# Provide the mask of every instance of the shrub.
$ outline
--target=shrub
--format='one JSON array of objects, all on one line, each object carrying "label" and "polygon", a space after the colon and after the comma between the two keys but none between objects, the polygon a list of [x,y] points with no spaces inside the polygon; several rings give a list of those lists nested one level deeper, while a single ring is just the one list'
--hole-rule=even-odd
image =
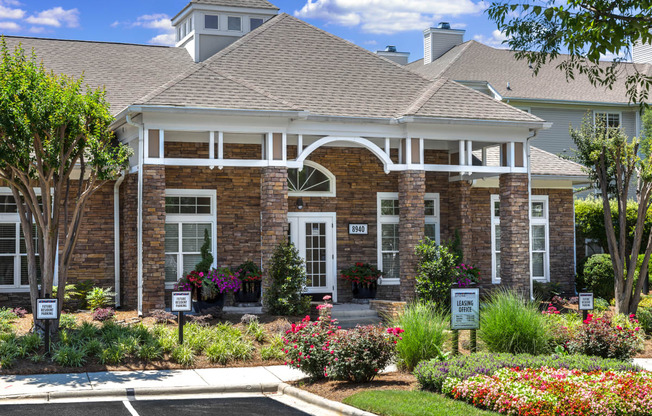
[{"label": "shrub", "polygon": [[19,318],[24,318],[27,314],[27,310],[21,307],[17,307],[13,309],[12,308],[12,313],[18,317]]},{"label": "shrub", "polygon": [[94,287],[86,294],[86,301],[91,310],[94,310],[99,308],[103,308],[107,306],[111,303],[112,299],[116,294],[111,291],[112,287],[107,289],[99,287]]},{"label": "shrub", "polygon": [[271,360],[282,360],[284,356],[283,347],[283,340],[281,336],[276,335],[272,340],[270,345],[260,349],[261,358],[266,361]]},{"label": "shrub", "polygon": [[98,308],[93,311],[93,320],[99,321],[102,322],[110,320],[114,317],[115,313],[115,311],[111,308]]},{"label": "shrub", "polygon": [[640,326],[648,336],[652,334],[652,308],[644,307],[639,307],[636,316],[639,322]]},{"label": "shrub", "polygon": [[555,297],[557,297],[562,294],[563,291],[560,283],[556,282],[546,282],[534,281],[533,284],[534,297],[542,301],[551,301]]},{"label": "shrub", "polygon": [[313,379],[325,378],[325,369],[329,362],[332,341],[337,328],[333,325],[332,321],[319,318],[317,321],[311,322],[308,315],[298,324],[292,324],[291,329],[288,330],[283,338],[285,348],[283,351],[286,355],[286,365],[293,367],[298,368]]},{"label": "shrub", "polygon": [[54,362],[61,366],[66,367],[80,367],[86,362],[85,357],[86,353],[83,349],[76,346],[64,345],[59,345],[54,351],[52,358]]},{"label": "shrub", "polygon": [[207,228],[204,230],[203,243],[200,249],[201,258],[200,262],[196,264],[194,270],[206,274],[210,269],[213,263],[214,259],[211,250],[212,252],[211,242],[208,229]]},{"label": "shrub", "polygon": [[1,307],[3,308],[0,308],[0,320],[2,320],[12,322],[16,320],[17,316],[15,312],[11,309],[5,307]]},{"label": "shrub", "polygon": [[149,341],[140,346],[137,352],[136,351],[136,356],[142,360],[147,361],[153,361],[159,359],[163,356],[163,352],[160,343],[156,341]]},{"label": "shrub", "polygon": [[96,338],[92,339],[88,339],[83,345],[85,351],[88,356],[99,356],[102,350],[102,344],[100,340]]},{"label": "shrub", "polygon": [[495,290],[491,295],[488,302],[480,312],[480,327],[478,334],[490,352],[496,352],[541,354],[549,351],[550,334],[544,316],[539,312],[538,305],[533,302],[525,301],[513,292],[505,290]]},{"label": "shrub", "polygon": [[159,309],[155,309],[157,310],[152,310],[150,314],[150,317],[154,318],[155,322],[158,324],[166,324],[171,321],[173,321],[176,319],[176,315],[170,312],[166,312],[165,310]]},{"label": "shrub", "polygon": [[43,345],[43,341],[41,337],[38,333],[32,333],[19,338],[18,341],[21,346],[28,352],[33,352],[39,349]]},{"label": "shrub", "polygon": [[455,356],[446,361],[437,360],[423,361],[415,369],[414,374],[422,389],[438,392],[441,392],[443,382],[448,378],[455,378],[461,380],[465,380],[475,375],[491,375],[496,371],[502,368],[539,368],[543,367],[573,369],[584,371],[613,371],[636,372],[643,370],[639,367],[629,363],[613,359],[605,359],[580,355],[552,355],[536,356],[525,354],[499,354],[477,353],[475,354]]},{"label": "shrub", "polygon": [[[623,360],[629,360],[639,351],[642,345],[638,333],[638,328],[634,329],[628,329],[618,325],[614,326],[608,317],[596,317],[592,314],[588,314],[588,318],[583,323],[582,327],[577,334],[568,344],[568,349],[571,353],[589,355],[605,358],[613,358]],[[632,314],[629,319],[635,319]]]},{"label": "shrub", "polygon": [[118,343],[114,343],[116,344],[107,345],[101,352],[99,356],[99,360],[101,364],[120,364],[126,357],[126,352],[123,345]]},{"label": "shrub", "polygon": [[195,354],[193,350],[190,346],[186,345],[178,345],[172,352],[171,356],[174,361],[186,367],[189,367],[194,365],[196,359]]},{"label": "shrub", "polygon": [[75,329],[77,326],[77,321],[74,315],[70,314],[61,314],[59,321],[59,328],[64,329]]},{"label": "shrub", "polygon": [[587,290],[591,292],[597,297],[609,300],[614,298],[614,272],[610,256],[609,254],[594,254],[585,261],[582,271],[576,278],[576,282],[577,290],[581,292]]},{"label": "shrub", "polygon": [[554,311],[549,308],[547,311],[542,312],[549,328],[551,337],[550,342],[551,348],[562,347],[565,352],[570,339],[574,338],[582,325],[582,321],[579,315],[575,313],[569,313],[561,314],[555,308],[551,306]]},{"label": "shrub", "polygon": [[609,302],[602,298],[597,297],[599,298],[594,298],[594,311],[599,312],[603,312],[608,310],[609,308]]},{"label": "shrub", "polygon": [[310,305],[310,297],[301,295],[305,288],[307,281],[303,260],[300,256],[298,251],[292,244],[282,243],[275,250],[272,256],[269,271],[271,282],[270,288],[265,293],[265,302],[268,307],[271,314],[282,315],[297,315],[308,313]]},{"label": "shrub", "polygon": [[366,382],[375,378],[379,371],[386,367],[394,359],[396,352],[395,345],[397,340],[401,339],[400,335],[403,331],[399,328],[390,328],[386,331],[376,326],[359,326],[350,330],[337,332],[330,347],[330,355],[324,376],[340,380],[346,380],[356,382]]},{"label": "shrub", "polygon": [[417,272],[415,277],[416,283],[416,290],[418,298],[422,300],[434,302],[439,307],[448,309],[450,305],[450,292],[451,284],[456,274],[454,270],[457,265],[457,258],[447,247],[436,244],[436,242],[427,239],[416,246],[415,251],[418,258]]},{"label": "shrub", "polygon": [[396,345],[399,365],[411,372],[420,361],[440,357],[444,343],[446,339],[450,321],[450,317],[446,314],[437,310],[434,305],[417,302],[408,305],[398,319],[392,324],[406,331]]},{"label": "shrub", "polygon": [[257,321],[252,321],[247,325],[246,334],[254,338],[256,341],[261,343],[264,342],[267,337],[264,327]]}]

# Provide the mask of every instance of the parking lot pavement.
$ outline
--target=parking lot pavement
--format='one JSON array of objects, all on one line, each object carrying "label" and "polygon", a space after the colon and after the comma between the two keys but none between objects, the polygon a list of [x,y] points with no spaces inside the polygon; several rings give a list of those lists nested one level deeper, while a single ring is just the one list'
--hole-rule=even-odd
[{"label": "parking lot pavement", "polygon": [[0,415],[5,416],[32,416],[36,415],[67,416],[215,416],[270,416],[274,415],[293,416],[307,416],[308,414],[266,397],[254,397],[225,398],[217,399],[149,400],[90,402],[0,405]]}]

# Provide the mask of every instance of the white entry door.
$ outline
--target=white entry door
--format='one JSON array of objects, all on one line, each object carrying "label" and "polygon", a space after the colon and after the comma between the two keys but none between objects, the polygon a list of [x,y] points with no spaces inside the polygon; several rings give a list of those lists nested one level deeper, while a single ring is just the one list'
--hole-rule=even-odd
[{"label": "white entry door", "polygon": [[332,293],[333,301],[337,301],[336,278],[336,252],[335,248],[336,240],[336,213],[288,213],[289,231],[290,242],[294,244],[305,261],[308,284],[306,293]]}]

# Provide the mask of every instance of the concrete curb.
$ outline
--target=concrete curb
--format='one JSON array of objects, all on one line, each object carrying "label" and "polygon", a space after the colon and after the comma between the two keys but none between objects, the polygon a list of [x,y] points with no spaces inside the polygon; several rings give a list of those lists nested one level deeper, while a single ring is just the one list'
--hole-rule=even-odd
[{"label": "concrete curb", "polygon": [[342,403],[329,400],[317,395],[292,386],[286,383],[280,383],[278,387],[278,393],[294,397],[298,399],[345,416],[376,416],[376,415]]}]

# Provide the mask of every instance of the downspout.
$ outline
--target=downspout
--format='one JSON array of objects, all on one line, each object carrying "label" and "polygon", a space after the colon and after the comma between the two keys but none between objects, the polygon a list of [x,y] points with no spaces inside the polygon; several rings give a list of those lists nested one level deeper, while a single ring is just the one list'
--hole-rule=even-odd
[{"label": "downspout", "polygon": [[531,173],[531,161],[530,140],[535,139],[538,133],[538,130],[535,130],[532,136],[528,137],[526,140],[527,173],[528,177],[528,208],[527,206],[528,214],[528,243],[529,251],[528,255],[530,259],[529,263],[530,269],[529,277],[530,291],[530,296],[531,300],[534,300],[534,295],[532,273],[532,258],[531,254],[532,250],[532,242],[531,211],[532,196]]},{"label": "downspout", "polygon": [[120,292],[121,290],[120,281],[120,213],[119,206],[120,202],[119,191],[120,187],[126,176],[126,171],[123,171],[121,175],[117,180],[114,186],[114,254],[115,282],[114,286],[115,290],[115,304],[116,308],[121,306],[121,301]]},{"label": "downspout", "polygon": [[137,275],[138,313],[141,317],[143,312],[142,304],[143,296],[143,274],[142,251],[142,217],[143,211],[142,207],[143,191],[143,175],[144,153],[144,124],[135,122],[131,120],[131,114],[126,114],[126,122],[131,125],[139,129],[138,150],[138,184],[137,229]]}]

